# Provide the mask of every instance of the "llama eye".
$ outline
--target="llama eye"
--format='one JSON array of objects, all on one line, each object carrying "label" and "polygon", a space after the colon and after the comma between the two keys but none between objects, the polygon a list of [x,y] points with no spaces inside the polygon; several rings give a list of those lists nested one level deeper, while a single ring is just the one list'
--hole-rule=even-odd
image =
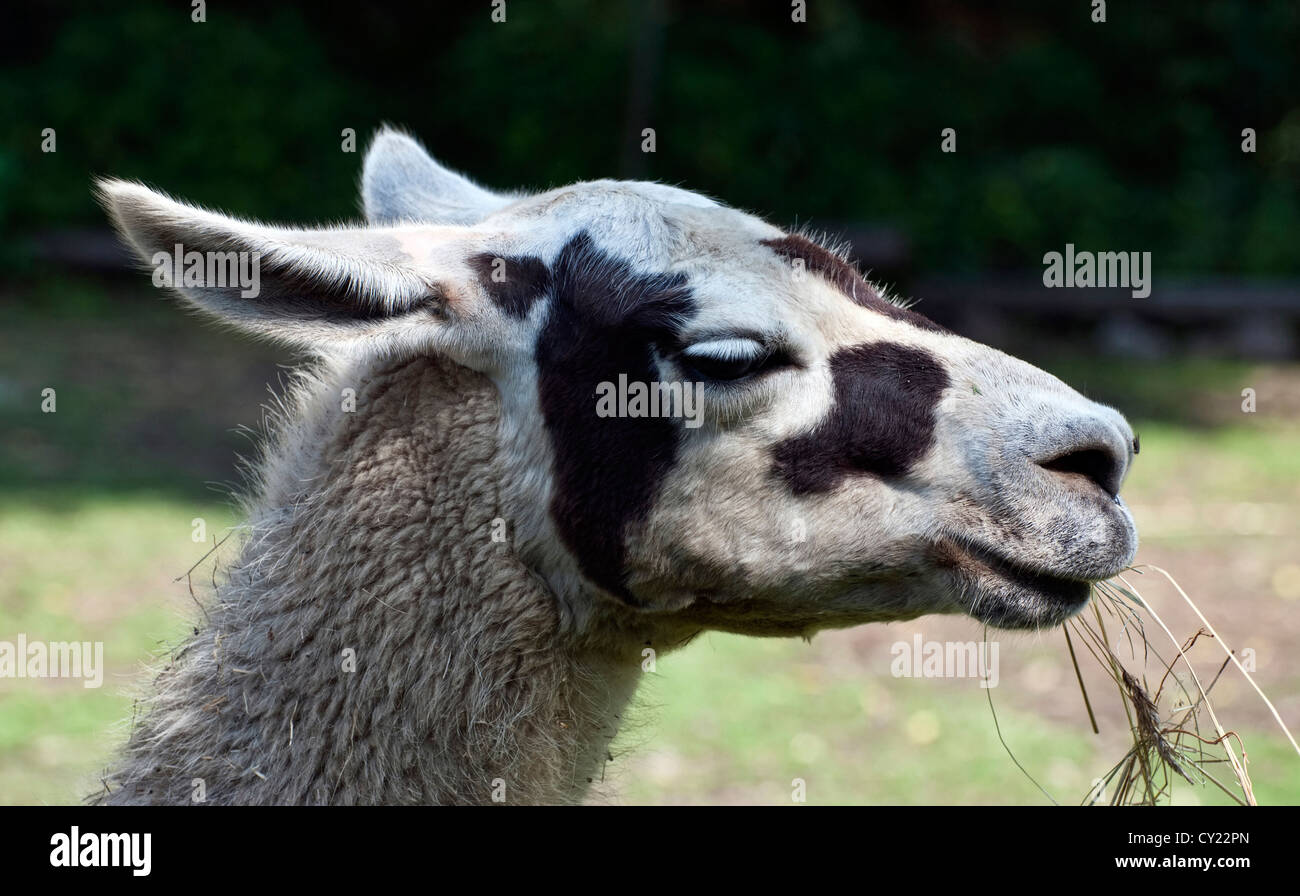
[{"label": "llama eye", "polygon": [[679,362],[687,374],[698,379],[721,381],[732,381],[741,379],[762,369],[772,357],[771,351],[765,346],[752,340],[740,338],[729,338],[694,344],[684,349],[679,356]]}]

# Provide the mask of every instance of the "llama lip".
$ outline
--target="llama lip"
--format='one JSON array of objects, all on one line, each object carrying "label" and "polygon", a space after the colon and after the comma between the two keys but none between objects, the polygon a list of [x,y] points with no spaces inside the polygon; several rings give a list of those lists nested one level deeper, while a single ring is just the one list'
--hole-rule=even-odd
[{"label": "llama lip", "polygon": [[1092,579],[1071,578],[1029,569],[989,549],[974,545],[961,545],[950,541],[944,545],[945,564],[956,578],[964,611],[979,620],[1001,628],[1041,628],[1060,624],[1082,609],[1091,596]]}]

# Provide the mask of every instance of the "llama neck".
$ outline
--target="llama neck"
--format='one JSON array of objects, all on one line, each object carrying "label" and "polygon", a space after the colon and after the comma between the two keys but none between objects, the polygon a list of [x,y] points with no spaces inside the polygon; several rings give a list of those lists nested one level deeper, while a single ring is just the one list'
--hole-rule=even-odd
[{"label": "llama neck", "polygon": [[[430,358],[380,365],[361,376],[339,370],[301,391],[295,422],[268,456],[262,503],[250,518],[251,534],[209,612],[210,624],[174,657],[159,679],[153,707],[133,734],[109,801],[271,803],[512,803],[577,801],[601,772],[609,742],[636,684],[639,646],[597,648],[565,635],[555,598],[499,535],[508,513],[500,505],[497,468],[498,403],[494,387],[474,373]],[[355,388],[355,410],[343,410],[347,387]]]}]

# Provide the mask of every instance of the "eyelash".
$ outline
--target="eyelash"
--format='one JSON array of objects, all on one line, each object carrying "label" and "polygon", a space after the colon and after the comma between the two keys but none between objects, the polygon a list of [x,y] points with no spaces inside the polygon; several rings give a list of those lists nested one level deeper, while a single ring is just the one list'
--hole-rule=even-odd
[{"label": "eyelash", "polygon": [[[777,350],[770,350],[752,358],[739,361],[733,361],[705,356],[690,356],[684,353],[678,355],[678,362],[684,372],[698,380],[720,383],[736,383],[772,369],[788,365],[792,362],[784,352]],[[735,375],[728,375],[736,371],[725,369],[726,365],[735,365],[735,369],[741,371]],[[707,369],[709,364],[716,364],[712,371]]]}]

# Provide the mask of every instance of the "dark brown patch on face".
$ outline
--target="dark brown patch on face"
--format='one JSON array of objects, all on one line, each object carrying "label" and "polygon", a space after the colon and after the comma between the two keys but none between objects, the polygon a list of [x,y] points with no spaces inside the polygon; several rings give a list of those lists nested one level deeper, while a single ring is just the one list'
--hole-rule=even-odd
[{"label": "dark brown patch on face", "polygon": [[693,297],[683,274],[645,274],[635,271],[627,260],[602,252],[584,230],[565,245],[554,264],[552,302],[535,349],[542,413],[554,456],[554,491],[549,510],[561,536],[588,579],[629,603],[637,602],[625,585],[624,538],[628,526],[646,517],[660,486],[676,460],[682,421],[664,417],[600,417],[597,413],[597,387],[603,382],[651,382],[661,380],[655,354],[677,343],[680,330],[695,311]]},{"label": "dark brown patch on face", "polygon": [[542,260],[534,256],[498,256],[487,252],[470,257],[469,262],[478,277],[480,284],[495,304],[509,315],[517,319],[522,319],[526,317],[534,303],[550,290],[552,282],[551,271]]},{"label": "dark brown patch on face", "polygon": [[900,307],[880,297],[853,266],[818,244],[802,236],[792,234],[781,238],[760,241],[788,261],[802,260],[806,270],[827,280],[855,303],[893,319],[927,330],[945,333],[949,331],[920,314]]},{"label": "dark brown patch on face", "polygon": [[942,366],[927,352],[893,343],[873,343],[838,350],[830,360],[834,384],[834,403],[827,416],[810,432],[779,443],[774,449],[774,472],[786,481],[797,495],[831,491],[850,475],[867,474],[883,477],[902,476],[927,453],[933,441],[934,409],[950,380]]}]

